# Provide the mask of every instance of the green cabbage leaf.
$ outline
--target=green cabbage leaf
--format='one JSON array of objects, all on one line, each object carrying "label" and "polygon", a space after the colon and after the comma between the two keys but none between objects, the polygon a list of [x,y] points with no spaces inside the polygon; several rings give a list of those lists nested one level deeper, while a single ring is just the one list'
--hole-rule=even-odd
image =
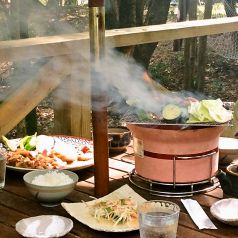
[{"label": "green cabbage leaf", "polygon": [[223,102],[219,99],[215,99],[217,100],[205,100],[193,102],[188,106],[189,119],[188,117],[187,123],[194,123],[207,122],[211,122],[224,123],[229,121],[232,119],[233,115],[232,111],[228,110],[227,109],[223,107]]}]

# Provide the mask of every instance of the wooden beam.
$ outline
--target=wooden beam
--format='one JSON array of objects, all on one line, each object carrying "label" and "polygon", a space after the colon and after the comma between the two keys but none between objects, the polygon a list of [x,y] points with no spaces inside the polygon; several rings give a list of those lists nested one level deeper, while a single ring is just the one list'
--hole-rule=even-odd
[{"label": "wooden beam", "polygon": [[160,41],[167,41],[171,40],[188,38],[193,37],[223,33],[228,32],[238,31],[238,17],[232,17],[228,18],[212,19],[201,20],[197,20],[181,22],[171,23],[164,24],[139,27],[135,27],[123,29],[118,29],[107,31],[106,38],[108,44],[111,43],[111,47],[120,47],[141,44],[150,43]]},{"label": "wooden beam", "polygon": [[[164,41],[215,34],[237,31],[238,29],[238,16],[236,17],[231,17],[215,19],[211,19],[191,21],[170,23],[159,25],[127,28],[110,30],[106,31],[106,45],[108,48],[113,47],[118,47],[149,43],[160,41]],[[89,52],[89,36],[88,31],[84,33],[79,33],[55,36],[39,37],[26,39],[6,41],[0,41],[0,60],[5,61],[20,60],[24,59],[44,57],[55,56],[69,54],[79,54],[83,52]]]},{"label": "wooden beam", "polygon": [[[70,74],[71,68],[68,57],[60,57],[56,58],[53,58],[45,65],[40,69],[37,75],[37,78],[27,81],[18,89],[7,99],[0,105],[0,135],[3,135],[7,133],[19,123],[34,107],[38,105],[40,101],[46,97],[49,93],[57,87],[66,76]],[[62,63],[64,67],[60,66]]]},{"label": "wooden beam", "polygon": [[39,37],[24,39],[5,41],[0,41],[0,57],[1,61],[13,61],[34,58],[57,56],[79,53],[85,52],[89,52],[89,32],[84,32],[86,33],[65,34],[54,36]]}]

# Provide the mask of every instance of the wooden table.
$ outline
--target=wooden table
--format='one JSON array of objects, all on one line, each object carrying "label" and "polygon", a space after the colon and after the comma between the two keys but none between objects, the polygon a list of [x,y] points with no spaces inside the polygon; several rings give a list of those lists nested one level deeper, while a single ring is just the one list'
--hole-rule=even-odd
[{"label": "wooden table", "polygon": [[[0,237],[9,238],[21,237],[15,230],[15,225],[17,221],[27,217],[48,214],[63,215],[61,216],[69,217],[73,220],[74,226],[71,232],[64,237],[70,238],[79,238],[121,237],[130,238],[139,237],[139,232],[137,231],[122,233],[108,233],[96,231],[82,224],[75,219],[69,216],[67,212],[60,206],[52,208],[47,208],[43,207],[30,195],[25,186],[22,179],[23,174],[18,172],[7,170],[6,185],[4,189],[0,194]],[[217,230],[199,230],[193,222],[180,201],[180,198],[163,198],[165,199],[175,201],[181,207],[177,237],[185,238],[188,237],[196,238],[229,237],[238,237],[238,227],[234,227],[221,223],[212,217],[209,210],[211,205],[223,197],[222,189],[218,188],[214,190],[203,194],[198,194],[193,196],[202,206],[207,214],[218,228]],[[133,164],[124,161],[125,155],[132,153],[132,148],[129,147],[127,153],[112,157],[109,159],[110,175],[110,192],[127,183],[138,193],[146,199],[161,199],[161,197],[153,196],[146,191],[140,189],[131,184],[128,178],[128,173],[134,168]],[[66,198],[65,202],[80,202],[81,200],[88,201],[93,199],[94,191],[94,180],[93,167],[76,172],[79,174],[79,181],[74,191]]]}]

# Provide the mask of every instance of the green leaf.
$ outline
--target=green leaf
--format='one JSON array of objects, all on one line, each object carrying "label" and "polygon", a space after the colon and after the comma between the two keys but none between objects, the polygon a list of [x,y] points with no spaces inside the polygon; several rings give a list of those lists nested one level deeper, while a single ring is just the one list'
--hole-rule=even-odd
[{"label": "green leaf", "polygon": [[20,140],[20,147],[21,149],[30,150],[34,150],[36,147],[37,137],[37,133],[33,134],[35,135],[30,136],[26,136]]},{"label": "green leaf", "polygon": [[25,144],[25,149],[28,150],[34,150],[36,148],[37,138],[37,133],[33,134],[35,135],[32,135],[28,141],[29,142]]},{"label": "green leaf", "polygon": [[25,146],[29,140],[30,140],[31,136],[27,136],[23,137],[20,141],[20,148],[24,150],[25,148]]}]

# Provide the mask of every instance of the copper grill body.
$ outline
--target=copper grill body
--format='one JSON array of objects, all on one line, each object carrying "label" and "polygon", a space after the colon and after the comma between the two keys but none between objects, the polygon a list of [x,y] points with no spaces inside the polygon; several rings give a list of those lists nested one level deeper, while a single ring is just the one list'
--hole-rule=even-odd
[{"label": "copper grill body", "polygon": [[223,126],[191,127],[189,127],[183,130],[178,126],[161,125],[153,126],[147,125],[127,124],[133,135],[133,140],[135,156],[135,167],[136,173],[144,178],[165,183],[181,184],[184,183],[192,183],[210,180],[214,175],[218,169],[218,158],[219,160],[218,149],[219,137],[224,128]]}]

